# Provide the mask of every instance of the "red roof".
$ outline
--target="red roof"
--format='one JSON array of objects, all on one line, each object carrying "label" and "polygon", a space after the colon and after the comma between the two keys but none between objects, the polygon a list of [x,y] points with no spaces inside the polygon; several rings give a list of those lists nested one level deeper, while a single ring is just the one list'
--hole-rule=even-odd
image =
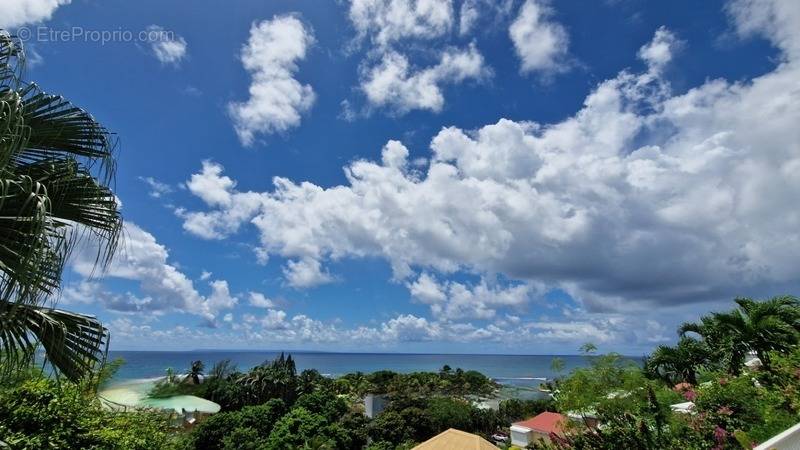
[{"label": "red roof", "polygon": [[536,416],[526,420],[514,423],[513,425],[521,426],[542,433],[561,433],[563,425],[568,419],[562,414],[551,412],[544,412]]}]

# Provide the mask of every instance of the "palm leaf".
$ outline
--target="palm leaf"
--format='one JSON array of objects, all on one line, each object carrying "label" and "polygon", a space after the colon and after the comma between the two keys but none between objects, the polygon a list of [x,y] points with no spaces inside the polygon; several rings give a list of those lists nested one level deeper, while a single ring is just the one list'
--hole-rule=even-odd
[{"label": "palm leaf", "polygon": [[2,343],[3,354],[32,356],[33,348],[32,336],[41,344],[46,353],[48,361],[70,380],[77,381],[89,374],[103,358],[105,347],[108,341],[108,332],[96,318],[61,310],[17,303],[11,304],[6,303],[0,322],[0,336],[3,336]]},{"label": "palm leaf", "polygon": [[0,29],[0,359],[12,363],[0,366],[11,366],[31,360],[33,349],[40,344],[44,349],[48,360],[57,371],[74,380],[82,378],[101,360],[108,342],[108,333],[95,318],[43,306],[59,288],[64,262],[78,241],[86,236],[100,242],[97,263],[104,266],[109,263],[116,247],[122,224],[118,203],[110,187],[114,174],[113,150],[116,142],[112,135],[89,114],[61,97],[44,93],[34,84],[22,83],[21,78],[24,56],[21,44]]}]

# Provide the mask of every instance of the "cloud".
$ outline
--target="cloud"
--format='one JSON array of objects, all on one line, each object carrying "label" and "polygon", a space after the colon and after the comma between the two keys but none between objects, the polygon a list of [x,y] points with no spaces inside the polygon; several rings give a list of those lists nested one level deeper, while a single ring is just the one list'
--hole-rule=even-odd
[{"label": "cloud", "polygon": [[261,195],[254,193],[238,193],[234,195],[236,183],[228,177],[220,175],[225,168],[213,161],[205,160],[202,164],[202,171],[197,174],[193,174],[186,184],[187,189],[202,200],[209,206],[223,209],[210,213],[187,212],[180,208],[176,210],[176,214],[185,220],[183,226],[185,230],[197,236],[207,239],[221,239],[237,231],[241,223],[247,218],[252,216],[260,207]]},{"label": "cloud", "polygon": [[[484,59],[474,42],[467,47],[443,46],[430,52],[430,43],[424,44],[426,51],[422,51],[412,43],[435,40],[442,41],[449,40],[454,20],[453,1],[445,0],[351,0],[349,18],[357,33],[355,42],[359,43],[368,38],[372,45],[360,67],[359,91],[364,94],[367,104],[363,111],[358,111],[347,98],[342,103],[342,119],[349,121],[370,114],[374,108],[383,108],[393,113],[402,114],[418,109],[439,112],[444,106],[443,85],[461,83],[467,80],[481,81],[491,75],[491,70],[485,64]],[[477,5],[466,5],[462,6],[460,27],[466,34],[466,29],[477,16]],[[438,61],[427,67],[420,67],[416,60],[418,56],[428,59],[433,54]]]},{"label": "cloud", "polygon": [[473,285],[452,281],[440,283],[430,274],[422,272],[415,282],[407,284],[412,297],[423,303],[428,304],[434,317],[452,320],[468,318],[475,319],[490,319],[495,316],[497,308],[511,308],[520,309],[530,302],[531,296],[544,294],[544,289],[540,288],[538,293],[534,286],[529,284],[520,284],[503,287],[497,283],[491,283],[481,278],[480,283]]},{"label": "cloud", "polygon": [[400,314],[373,326],[339,327],[335,323],[318,320],[302,314],[291,316],[282,310],[269,309],[262,315],[244,314],[240,321],[234,321],[231,313],[226,314],[219,327],[211,329],[191,329],[181,326],[163,330],[154,329],[150,324],[137,324],[133,315],[108,323],[112,333],[122,346],[132,341],[144,346],[148,343],[183,342],[188,338],[196,345],[208,348],[230,348],[240,346],[243,340],[254,345],[286,344],[306,348],[311,344],[325,348],[390,348],[413,343],[445,342],[470,345],[491,342],[509,351],[518,352],[524,347],[546,346],[573,353],[581,343],[592,342],[602,346],[637,350],[670,340],[664,335],[665,327],[655,320],[646,320],[624,315],[594,315],[587,317],[579,315],[561,320],[523,321],[512,315],[503,321],[482,326],[471,323],[429,319],[411,314]]},{"label": "cloud", "polygon": [[462,36],[469,34],[480,16],[478,8],[478,0],[465,0],[461,6],[459,16],[459,34]]},{"label": "cloud", "polygon": [[289,286],[297,288],[308,288],[331,282],[335,279],[322,269],[321,263],[317,260],[312,258],[304,258],[295,261],[289,260],[283,270],[284,275]]},{"label": "cloud", "polygon": [[524,73],[538,72],[547,73],[559,72],[566,69],[565,60],[569,43],[569,37],[564,27],[558,23],[551,21],[552,9],[541,0],[526,0],[521,7],[518,15],[509,28],[509,34],[514,45],[515,51],[521,62],[520,70]]},{"label": "cloud", "polygon": [[420,39],[429,39],[442,36],[451,29],[454,19],[452,1],[448,0],[350,0],[349,18],[361,40],[368,36],[379,47],[385,48],[398,41],[411,38]]},{"label": "cloud", "polygon": [[288,325],[285,320],[286,318],[286,314],[283,310],[268,309],[266,314],[261,320],[261,324],[264,328],[269,330],[282,329],[287,327]]},{"label": "cloud", "polygon": [[639,49],[638,57],[646,63],[650,69],[656,71],[660,70],[670,62],[677,47],[679,42],[672,32],[662,26],[656,32],[652,41]]},{"label": "cloud", "polygon": [[[299,261],[325,275],[325,261],[347,258],[379,257],[389,262],[397,280],[416,279],[421,271],[443,278],[462,271],[524,283],[537,283],[569,291],[592,312],[645,310],[653,306],[709,301],[741,294],[759,295],[798,288],[794,264],[800,255],[800,216],[793,213],[799,187],[795,173],[800,164],[796,123],[800,123],[800,61],[793,56],[800,34],[784,20],[791,8],[782,4],[787,13],[758,29],[782,50],[783,60],[773,71],[743,83],[712,79],[677,95],[652,67],[640,74],[626,70],[598,84],[574,114],[553,124],[502,119],[474,130],[445,127],[431,139],[429,163],[424,171],[407,167],[399,142],[385,146],[380,161],[358,160],[346,165],[347,184],[327,187],[276,177],[270,190],[258,193],[229,190],[232,199],[259,196],[258,206],[242,214],[220,205],[198,213],[213,227],[228,230],[249,222],[259,231],[261,252]],[[668,30],[660,29],[639,54],[653,65],[669,60],[662,43]]]},{"label": "cloud", "polygon": [[147,29],[150,45],[154,55],[162,64],[167,65],[179,66],[182,61],[186,57],[187,49],[187,43],[185,39],[171,31],[166,30],[162,27],[157,25],[149,25]]},{"label": "cloud", "polygon": [[157,180],[152,177],[139,177],[139,180],[147,184],[150,188],[149,195],[154,198],[160,198],[165,195],[173,192],[173,188],[168,184],[161,182]]},{"label": "cloud", "polygon": [[70,4],[71,0],[3,0],[0,4],[0,28],[9,29],[28,24],[46,21],[50,19],[55,11],[61,6]]},{"label": "cloud", "polygon": [[784,53],[785,57],[795,62],[800,58],[800,40],[798,36],[798,24],[800,24],[800,3],[790,0],[734,0],[727,4],[726,9],[732,18],[737,31],[742,37],[748,37],[754,35],[761,35],[771,40]]},{"label": "cloud", "polygon": [[264,294],[256,292],[249,292],[249,305],[259,308],[274,308],[275,304],[272,300],[268,299]]},{"label": "cloud", "polygon": [[466,50],[448,49],[441,53],[439,63],[433,66],[419,70],[414,70],[405,56],[393,51],[383,54],[380,63],[367,69],[362,69],[361,87],[370,105],[377,107],[388,107],[401,114],[416,109],[425,109],[437,112],[441,110],[444,104],[442,85],[460,83],[469,79],[480,80],[489,76],[491,72],[484,64],[484,59],[473,43]]},{"label": "cloud", "polygon": [[[134,223],[129,221],[125,223],[122,243],[104,277],[137,281],[139,291],[145,295],[145,299],[139,299],[130,295],[122,297],[100,298],[112,310],[146,311],[157,312],[179,311],[203,317],[208,324],[213,324],[219,312],[234,307],[237,303],[237,298],[231,294],[227,282],[223,280],[213,280],[209,282],[210,294],[206,297],[199,293],[191,280],[175,265],[168,262],[169,254],[165,246],[157,242],[155,237]],[[87,279],[96,275],[94,271],[95,253],[92,249],[87,247],[76,253],[70,263],[73,270]],[[88,289],[92,285],[78,285],[75,289]],[[67,297],[76,298],[76,294],[67,290]],[[85,298],[93,299],[96,297],[86,295]]]},{"label": "cloud", "polygon": [[249,41],[242,49],[241,58],[244,68],[251,74],[250,97],[246,102],[233,102],[228,105],[228,110],[233,120],[236,133],[244,146],[253,145],[257,134],[268,134],[285,131],[300,124],[302,114],[308,112],[316,99],[312,86],[302,84],[294,78],[294,73],[298,71],[297,63],[305,59],[308,49],[314,43],[313,30],[293,15],[283,15],[251,25]]}]

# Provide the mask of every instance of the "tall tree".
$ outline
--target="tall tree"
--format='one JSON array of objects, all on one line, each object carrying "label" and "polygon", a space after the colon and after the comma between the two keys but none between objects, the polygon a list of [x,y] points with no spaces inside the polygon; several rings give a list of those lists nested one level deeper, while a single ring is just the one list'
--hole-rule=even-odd
[{"label": "tall tree", "polygon": [[800,304],[795,296],[779,296],[763,301],[757,301],[747,298],[739,298],[735,301],[739,307],[729,312],[715,313],[703,317],[699,323],[685,323],[678,329],[682,336],[691,331],[703,337],[712,354],[722,356],[729,373],[736,375],[740,373],[747,351],[754,351],[767,371],[771,369],[770,351],[786,351],[800,343]]},{"label": "tall tree", "polygon": [[8,372],[30,362],[39,343],[44,349],[47,359],[57,371],[71,379],[80,379],[89,373],[102,356],[108,341],[108,332],[96,318],[54,308],[54,295],[59,288],[64,263],[78,242],[87,237],[99,243],[96,261],[101,267],[110,262],[121,231],[122,221],[117,201],[110,187],[114,175],[113,136],[88,113],[59,96],[44,93],[35,84],[22,81],[24,54],[20,43],[0,29],[0,365]]},{"label": "tall tree", "polygon": [[755,352],[766,371],[771,369],[770,351],[777,351],[785,352],[797,345],[800,340],[797,333],[800,326],[800,311],[797,298],[789,296],[781,296],[760,302],[747,298],[740,298],[735,300],[739,307],[728,313],[721,313],[715,314],[715,319],[721,328],[729,333],[731,338],[744,344],[748,350]]},{"label": "tall tree", "polygon": [[710,357],[710,353],[704,342],[688,337],[682,337],[675,347],[661,345],[646,359],[645,368],[655,375],[671,384],[685,382],[695,385],[697,384],[697,370],[705,366]]}]

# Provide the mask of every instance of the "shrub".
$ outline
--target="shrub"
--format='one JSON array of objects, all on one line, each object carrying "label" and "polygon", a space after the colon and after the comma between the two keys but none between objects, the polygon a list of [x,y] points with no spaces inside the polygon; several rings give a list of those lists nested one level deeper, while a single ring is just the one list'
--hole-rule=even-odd
[{"label": "shrub", "polygon": [[[192,432],[190,439],[192,447],[198,450],[220,450],[225,448],[226,437],[229,445],[234,445],[245,436],[252,432],[260,439],[265,440],[270,434],[274,426],[283,415],[286,409],[284,403],[279,399],[272,399],[263,405],[245,407],[239,411],[223,412],[213,415],[198,425]],[[252,431],[238,432],[243,429],[247,429]],[[231,437],[234,433],[239,437]]]},{"label": "shrub", "polygon": [[334,422],[346,413],[348,408],[345,402],[330,391],[316,391],[316,392],[305,394],[299,397],[294,406],[304,408],[310,412],[322,415],[329,422]]},{"label": "shrub", "polygon": [[53,379],[35,378],[23,382],[17,386],[0,392],[0,435],[11,448],[23,450],[94,448],[100,449],[143,450],[169,447],[172,439],[167,431],[167,416],[154,412],[116,413],[103,410],[97,399],[76,385],[64,382],[60,385]]},{"label": "shrub", "polygon": [[304,408],[295,408],[276,423],[266,443],[266,448],[271,449],[295,449],[301,447],[307,442],[319,436],[324,435],[324,429],[327,423],[326,419],[321,415],[312,413]]},{"label": "shrub", "polygon": [[222,450],[258,450],[261,437],[258,431],[250,427],[245,427],[241,428],[237,428],[223,438],[222,443]]}]

